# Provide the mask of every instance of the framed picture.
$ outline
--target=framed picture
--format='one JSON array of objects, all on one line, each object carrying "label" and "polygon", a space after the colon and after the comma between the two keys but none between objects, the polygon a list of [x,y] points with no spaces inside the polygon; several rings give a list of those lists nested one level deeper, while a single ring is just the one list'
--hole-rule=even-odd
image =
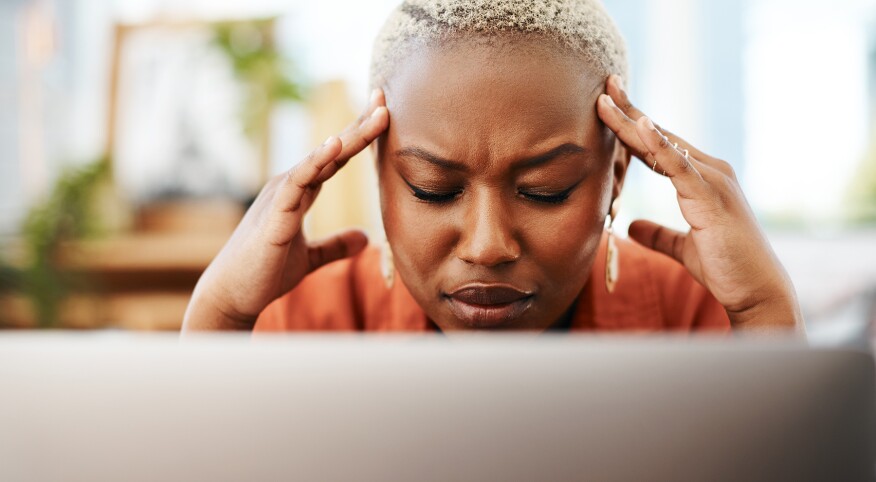
[{"label": "framed picture", "polygon": [[256,194],[266,180],[268,171],[269,121],[272,96],[260,93],[249,70],[262,68],[252,63],[277,61],[273,43],[274,20],[209,22],[188,22],[117,25],[112,64],[107,151],[109,155],[116,184],[125,198],[138,205],[181,198],[220,197],[246,199]]}]

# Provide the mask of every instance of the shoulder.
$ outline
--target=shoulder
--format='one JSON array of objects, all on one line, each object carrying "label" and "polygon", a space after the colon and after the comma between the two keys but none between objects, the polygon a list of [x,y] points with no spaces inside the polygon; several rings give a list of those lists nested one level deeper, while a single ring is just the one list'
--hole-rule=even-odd
[{"label": "shoulder", "polygon": [[363,252],[353,257],[333,262],[311,273],[291,291],[277,299],[262,312],[256,324],[256,331],[282,331],[305,330],[328,331],[349,331],[360,330],[377,331],[393,329],[415,329],[421,316],[425,327],[425,317],[402,283],[396,282],[391,288],[387,287],[381,275],[380,263],[381,256],[380,249],[369,245]]},{"label": "shoulder", "polygon": [[697,282],[682,265],[669,257],[649,249],[629,239],[619,237],[617,241],[620,270],[619,280],[613,293],[608,293],[604,287],[605,251],[605,242],[603,242],[595,263],[588,285],[579,302],[588,311],[580,314],[591,319],[585,323],[596,329],[664,331],[710,329],[728,330],[730,325],[725,311],[709,291]]}]

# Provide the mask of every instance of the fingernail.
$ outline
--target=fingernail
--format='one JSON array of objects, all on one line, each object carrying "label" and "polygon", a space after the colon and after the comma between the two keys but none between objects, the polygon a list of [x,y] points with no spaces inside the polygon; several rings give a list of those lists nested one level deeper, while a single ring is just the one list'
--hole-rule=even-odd
[{"label": "fingernail", "polygon": [[606,106],[611,107],[616,107],[616,105],[613,100],[610,96],[606,94],[602,94],[602,100]]},{"label": "fingernail", "polygon": [[322,146],[325,146],[329,144],[334,138],[334,136],[330,136],[323,142]]},{"label": "fingernail", "polygon": [[375,103],[378,97],[380,92],[379,89],[376,88],[372,90],[372,91],[369,102],[369,106]]},{"label": "fingernail", "polygon": [[656,130],[656,128],[655,126],[649,117],[644,117],[645,121],[644,120],[646,127],[650,130]]},{"label": "fingernail", "polygon": [[379,107],[373,111],[370,117],[372,118],[376,118],[383,109],[382,105],[381,107]]}]

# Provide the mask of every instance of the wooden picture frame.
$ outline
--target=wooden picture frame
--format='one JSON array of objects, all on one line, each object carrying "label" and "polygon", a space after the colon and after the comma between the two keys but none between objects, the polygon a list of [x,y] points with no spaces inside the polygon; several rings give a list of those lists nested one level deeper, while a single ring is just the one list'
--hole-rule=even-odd
[{"label": "wooden picture frame", "polygon": [[229,197],[244,200],[253,197],[268,179],[270,151],[269,105],[257,121],[263,128],[254,134],[246,132],[243,120],[245,85],[235,74],[233,62],[213,42],[214,31],[220,26],[240,26],[257,37],[258,42],[273,46],[275,22],[271,19],[212,22],[192,21],[155,22],[116,25],[111,63],[106,150],[118,190],[128,200],[138,205],[188,198]]}]

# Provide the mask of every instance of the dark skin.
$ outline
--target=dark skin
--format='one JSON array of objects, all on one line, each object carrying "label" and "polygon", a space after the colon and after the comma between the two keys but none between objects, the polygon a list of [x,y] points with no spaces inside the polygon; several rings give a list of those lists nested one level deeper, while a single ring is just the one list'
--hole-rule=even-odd
[{"label": "dark skin", "polygon": [[[332,261],[357,254],[368,244],[363,232],[349,231],[319,242],[306,240],[301,230],[302,219],[324,183],[368,144],[376,147],[383,219],[398,275],[425,312],[442,330],[485,329],[543,330],[565,319],[590,275],[611,203],[620,194],[632,154],[675,186],[682,214],[691,226],[690,233],[679,233],[646,221],[635,221],[630,228],[631,238],[682,263],[725,307],[735,330],[802,332],[802,321],[794,289],[759,228],[729,165],[700,151],[682,139],[658,127],[631,104],[618,77],[605,75],[544,39],[510,37],[489,42],[461,40],[436,48],[423,48],[401,61],[383,89],[376,90],[364,114],[339,136],[330,138],[289,172],[268,182],[232,237],[199,281],[186,314],[183,330],[252,329],[260,312],[311,272]],[[524,297],[507,305],[495,302],[509,291]],[[496,287],[500,295],[483,294]]]},{"label": "dark skin", "polygon": [[[385,89],[393,121],[378,146],[378,162],[382,212],[397,271],[417,302],[442,330],[493,328],[542,331],[563,318],[589,277],[612,199],[619,194],[630,157],[599,119],[594,104],[604,88],[604,79],[589,69],[582,69],[576,56],[559,54],[547,45],[505,46],[499,56],[494,46],[470,43],[426,50],[398,67]],[[462,318],[452,311],[446,294],[469,283],[503,283],[532,294],[530,307],[515,319]]]}]

